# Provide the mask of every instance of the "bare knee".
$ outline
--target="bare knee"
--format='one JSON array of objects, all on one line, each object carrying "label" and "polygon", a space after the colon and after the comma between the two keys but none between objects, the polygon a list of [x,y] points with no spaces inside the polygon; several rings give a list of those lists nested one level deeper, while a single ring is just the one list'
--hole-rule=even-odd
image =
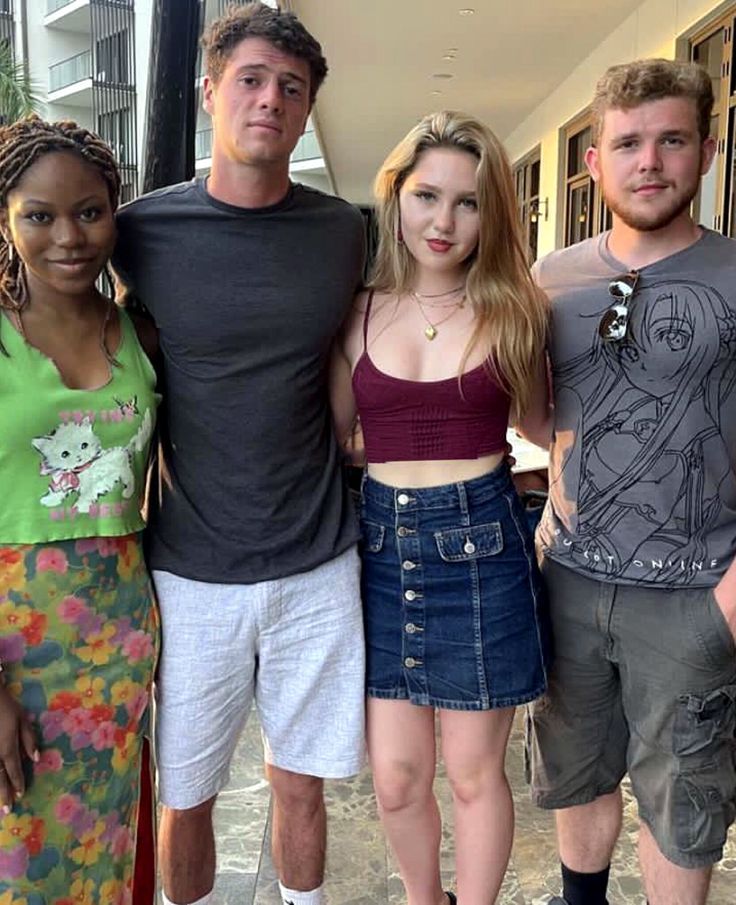
[{"label": "bare knee", "polygon": [[193,831],[198,832],[212,823],[212,814],[216,798],[212,798],[200,804],[188,809],[179,809],[162,806],[162,826],[178,834],[182,832]]},{"label": "bare knee", "polygon": [[495,794],[507,784],[505,773],[502,764],[480,764],[458,768],[454,768],[450,765],[447,766],[447,775],[453,798],[458,804],[471,804],[490,795]]},{"label": "bare knee", "polygon": [[432,792],[432,783],[433,777],[410,762],[395,761],[374,768],[374,787],[379,808],[385,813],[400,811],[424,801]]},{"label": "bare knee", "polygon": [[299,814],[308,815],[316,813],[324,807],[323,790],[323,779],[314,776],[299,774],[269,765],[267,769],[267,774],[273,793],[279,808],[284,812],[295,816]]}]

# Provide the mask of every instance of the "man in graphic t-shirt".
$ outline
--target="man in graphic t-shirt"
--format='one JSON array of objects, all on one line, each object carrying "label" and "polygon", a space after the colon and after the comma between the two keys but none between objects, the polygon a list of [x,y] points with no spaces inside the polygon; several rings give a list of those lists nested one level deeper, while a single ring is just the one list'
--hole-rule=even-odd
[{"label": "man in graphic t-shirt", "polygon": [[598,84],[594,101],[594,142],[585,159],[613,217],[612,230],[546,257],[535,267],[538,282],[551,298],[553,318],[551,346],[555,400],[549,502],[539,532],[549,590],[556,654],[548,694],[532,707],[530,747],[534,798],[540,806],[556,810],[564,899],[570,905],[605,905],[610,860],[622,822],[621,781],[627,770],[639,808],[641,869],[650,905],[701,905],[706,901],[712,865],[719,860],[736,810],[736,412],[736,244],[692,221],[689,208],[716,150],[709,132],[713,93],[708,74],[694,64],[649,59],[609,69]]}]

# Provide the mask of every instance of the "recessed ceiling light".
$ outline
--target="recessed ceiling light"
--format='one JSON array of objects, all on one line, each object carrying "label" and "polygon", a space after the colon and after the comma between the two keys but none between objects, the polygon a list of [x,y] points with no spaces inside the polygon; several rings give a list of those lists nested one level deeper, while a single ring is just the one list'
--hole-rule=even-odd
[{"label": "recessed ceiling light", "polygon": [[443,91],[439,90],[434,90],[430,93],[433,95],[441,95]]},{"label": "recessed ceiling light", "polygon": [[432,78],[435,79],[448,80],[454,77],[452,73],[439,72],[432,74]]},{"label": "recessed ceiling light", "polygon": [[445,54],[442,59],[446,61],[454,61],[456,57],[455,58],[455,54]]},{"label": "recessed ceiling light", "polygon": [[459,14],[463,16],[469,16],[474,14],[475,10],[474,8],[462,8],[459,10]]}]

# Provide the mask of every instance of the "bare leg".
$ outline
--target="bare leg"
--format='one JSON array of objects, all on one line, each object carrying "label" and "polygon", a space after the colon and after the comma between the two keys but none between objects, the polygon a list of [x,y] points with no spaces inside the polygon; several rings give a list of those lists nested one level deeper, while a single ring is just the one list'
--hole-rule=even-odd
[{"label": "bare leg", "polygon": [[212,813],[215,797],[191,809],[179,810],[163,807],[159,830],[158,851],[163,888],[168,900],[179,905],[186,905],[197,901],[213,889],[215,877],[215,843],[212,822]]},{"label": "bare leg", "polygon": [[688,869],[678,866],[667,860],[661,852],[648,827],[642,823],[640,827],[639,840],[639,858],[646,892],[650,905],[705,905],[707,898],[712,869],[710,867],[699,869]]},{"label": "bare leg", "polygon": [[615,792],[602,796],[587,804],[555,811],[559,852],[562,862],[572,870],[583,873],[594,873],[604,870],[610,863],[614,848],[620,832],[622,820],[622,798],[619,788]]},{"label": "bare leg", "polygon": [[406,701],[386,700],[369,698],[367,705],[367,738],[375,789],[382,823],[390,844],[397,858],[407,894],[408,905],[438,905],[445,902],[440,879],[439,850],[441,832],[439,811],[432,789],[436,763],[434,713],[433,708],[416,706]]},{"label": "bare leg", "polygon": [[272,846],[273,860],[282,883],[288,888],[307,892],[315,889],[323,883],[326,845],[326,816],[323,794],[323,780],[316,777],[293,773],[268,764],[266,770],[273,792]]},{"label": "bare leg", "polygon": [[482,712],[440,710],[443,755],[452,792],[455,820],[456,867],[458,898],[464,905],[487,905],[496,901],[510,856],[514,827],[514,812],[511,791],[504,771],[504,757],[515,708]]}]

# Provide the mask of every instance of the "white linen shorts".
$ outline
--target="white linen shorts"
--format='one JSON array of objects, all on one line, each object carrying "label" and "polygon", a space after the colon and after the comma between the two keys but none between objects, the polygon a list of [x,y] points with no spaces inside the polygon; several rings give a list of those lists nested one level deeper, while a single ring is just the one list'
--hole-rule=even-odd
[{"label": "white linen shorts", "polygon": [[360,771],[364,761],[364,717],[365,667],[358,556],[355,547],[309,572],[248,585],[217,584],[191,580],[162,571],[152,572],[162,619],[162,650],[156,684],[156,722],[155,739],[161,803],[173,809],[189,809],[212,798],[227,785],[233,752],[255,700],[262,728],[266,762],[287,771],[326,778],[350,777]]}]

